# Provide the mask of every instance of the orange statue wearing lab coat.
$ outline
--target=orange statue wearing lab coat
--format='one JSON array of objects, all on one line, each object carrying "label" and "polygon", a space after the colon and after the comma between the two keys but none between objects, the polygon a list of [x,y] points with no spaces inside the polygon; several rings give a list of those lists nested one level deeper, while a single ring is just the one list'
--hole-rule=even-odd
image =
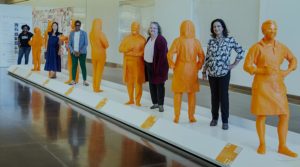
[{"label": "orange statue wearing lab coat", "polygon": [[[72,81],[72,59],[70,51],[68,47],[69,40],[68,36],[67,39],[63,42],[65,42],[65,46],[66,46],[68,51],[67,66],[69,77],[70,78],[66,81],[64,82],[67,84],[71,83]],[[71,19],[71,31],[74,31],[75,27],[75,20],[73,19]],[[78,83],[79,77],[79,66],[78,64],[77,71],[75,81],[77,83]]]},{"label": "orange statue wearing lab coat", "polygon": [[91,47],[92,51],[91,55],[93,68],[93,88],[94,92],[100,92],[104,91],[100,88],[105,62],[106,62],[106,50],[109,46],[108,41],[105,35],[102,31],[102,20],[100,19],[94,19],[92,29],[89,36],[90,38]]},{"label": "orange statue wearing lab coat", "polygon": [[[252,85],[252,97],[251,112],[257,117],[256,122],[256,127],[260,143],[257,152],[260,154],[265,154],[266,150],[265,135],[265,124],[266,116],[270,116],[275,115],[279,117],[278,130],[279,143],[278,152],[285,155],[293,157],[297,157],[297,154],[288,149],[286,145],[286,139],[288,131],[289,113],[288,101],[286,94],[286,88],[284,83],[284,79],[288,74],[296,69],[297,65],[297,60],[290,50],[284,45],[276,40],[275,39],[277,32],[277,26],[275,21],[271,20],[267,20],[262,25],[262,31],[264,35],[263,39],[251,47],[246,57],[244,65],[244,70],[255,76]],[[288,69],[284,70],[280,69],[281,64],[285,61],[285,58],[289,63]]]},{"label": "orange statue wearing lab coat", "polygon": [[34,29],[34,35],[29,43],[32,47],[33,64],[34,66],[32,70],[33,71],[40,71],[41,57],[41,50],[43,46],[43,39],[40,28],[36,27]]},{"label": "orange statue wearing lab coat", "polygon": [[[199,90],[198,76],[198,72],[202,67],[205,58],[203,50],[201,44],[195,37],[195,29],[194,25],[191,21],[187,20],[182,22],[180,29],[180,37],[176,38],[173,42],[167,56],[168,58],[169,67],[174,70],[174,74],[172,82],[172,90],[174,93],[174,114],[175,112],[174,122],[178,124],[180,114],[182,97],[182,93],[188,93],[188,114],[190,122],[197,122],[194,116],[196,103],[196,94]],[[173,57],[175,53],[177,56],[174,63]]]},{"label": "orange statue wearing lab coat", "polygon": [[144,66],[144,61],[143,56],[144,48],[146,41],[146,39],[142,36],[139,33],[140,28],[139,23],[135,22],[133,22],[131,26],[131,34],[124,38],[121,43],[119,47],[119,51],[124,54],[123,65],[123,80],[127,87],[129,97],[129,101],[125,104],[134,104],[134,88],[135,90],[135,103],[137,106],[141,106],[140,102],[142,95],[142,85],[145,81]]}]

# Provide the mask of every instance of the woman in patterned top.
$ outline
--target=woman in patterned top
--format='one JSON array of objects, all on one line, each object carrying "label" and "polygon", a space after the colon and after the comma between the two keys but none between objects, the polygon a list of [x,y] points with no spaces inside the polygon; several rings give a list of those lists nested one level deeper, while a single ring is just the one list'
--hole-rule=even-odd
[{"label": "woman in patterned top", "polygon": [[[212,117],[212,121],[210,122],[210,126],[216,126],[218,121],[219,113],[219,105],[221,105],[222,123],[222,129],[226,130],[230,127],[228,126],[229,110],[229,100],[228,91],[230,79],[230,72],[240,61],[243,58],[244,52],[243,48],[237,43],[233,37],[229,37],[227,28],[224,21],[221,19],[214,19],[211,24],[211,33],[212,38],[208,41],[207,54],[203,71],[203,79],[206,80],[207,78],[207,72],[211,91],[211,101],[212,109],[211,107]],[[237,56],[233,64],[230,64],[230,59],[232,48],[237,52]]]}]

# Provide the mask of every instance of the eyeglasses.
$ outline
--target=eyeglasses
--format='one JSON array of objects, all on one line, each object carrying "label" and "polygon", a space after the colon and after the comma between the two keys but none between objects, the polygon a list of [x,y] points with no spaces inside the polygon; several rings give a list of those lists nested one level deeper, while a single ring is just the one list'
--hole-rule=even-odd
[{"label": "eyeglasses", "polygon": [[75,25],[78,26],[82,26],[80,25]]}]

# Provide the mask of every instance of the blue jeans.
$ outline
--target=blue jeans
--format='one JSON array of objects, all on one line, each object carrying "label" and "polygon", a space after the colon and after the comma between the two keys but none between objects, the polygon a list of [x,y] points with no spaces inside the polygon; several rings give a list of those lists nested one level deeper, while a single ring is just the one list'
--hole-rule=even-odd
[{"label": "blue jeans", "polygon": [[31,47],[20,47],[19,50],[18,60],[17,61],[18,65],[21,64],[23,56],[25,55],[25,64],[27,65],[29,60],[29,56],[31,49]]}]

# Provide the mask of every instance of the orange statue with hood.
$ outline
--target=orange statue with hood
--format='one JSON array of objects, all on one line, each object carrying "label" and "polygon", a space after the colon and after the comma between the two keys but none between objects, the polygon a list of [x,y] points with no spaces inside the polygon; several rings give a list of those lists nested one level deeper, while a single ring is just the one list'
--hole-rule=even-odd
[{"label": "orange statue with hood", "polygon": [[[201,44],[195,37],[195,28],[193,22],[186,20],[182,22],[180,29],[180,37],[176,38],[173,42],[167,56],[168,60],[169,66],[174,72],[172,83],[172,90],[174,93],[174,114],[175,112],[174,122],[177,123],[179,122],[179,119],[181,107],[182,96],[183,92],[188,94],[188,114],[190,122],[197,122],[194,116],[196,104],[196,94],[199,90],[198,72],[202,67],[205,57]],[[176,53],[176,58],[175,63],[173,58]]]},{"label": "orange statue with hood", "polygon": [[34,67],[33,67],[32,71],[40,71],[41,59],[41,54],[44,40],[42,36],[40,28],[36,27],[34,29],[34,35],[29,43],[32,47],[32,51],[33,63]]},{"label": "orange statue with hood", "polygon": [[[69,39],[69,37],[64,36],[65,39],[63,41],[65,42],[65,46],[66,46],[68,51],[67,66],[69,77],[70,78],[66,81],[64,82],[67,84],[71,83],[72,81],[72,59],[70,51],[68,47]],[[73,19],[71,19],[71,31],[74,31],[75,27],[75,20]],[[75,82],[78,83],[79,77],[79,65],[77,68],[76,79],[75,77]]]},{"label": "orange statue with hood", "polygon": [[[262,25],[262,32],[264,35],[263,39],[251,47],[246,57],[244,65],[244,70],[254,76],[252,87],[252,94],[251,111],[256,117],[256,127],[260,143],[257,152],[260,154],[265,154],[266,150],[265,135],[265,124],[266,116],[273,116],[275,115],[279,117],[278,130],[279,143],[278,152],[285,155],[293,157],[297,157],[297,154],[288,149],[286,141],[288,131],[289,113],[288,101],[286,94],[286,88],[284,83],[284,79],[288,74],[296,69],[297,65],[297,60],[290,50],[283,44],[279,42],[275,39],[277,32],[277,25],[275,21],[271,20],[267,20]],[[288,69],[283,70],[279,67],[286,59],[289,63]]]},{"label": "orange statue with hood", "polygon": [[129,97],[129,101],[125,104],[134,104],[134,90],[135,92],[135,103],[137,106],[141,106],[141,105],[140,101],[142,96],[142,85],[145,81],[144,65],[144,61],[143,57],[144,53],[144,47],[146,43],[146,39],[139,33],[140,29],[140,27],[139,23],[135,22],[133,22],[131,26],[131,34],[125,37],[122,41],[119,47],[119,51],[124,54],[123,65],[123,80],[127,87]]},{"label": "orange statue with hood", "polygon": [[44,33],[44,46],[45,50],[47,50],[48,42],[48,35],[52,30],[52,26],[53,22],[50,20],[48,20],[47,28]]},{"label": "orange statue with hood", "polygon": [[100,19],[95,19],[93,22],[92,28],[89,36],[92,50],[91,54],[93,69],[93,88],[94,92],[100,92],[104,91],[100,88],[103,72],[106,60],[106,50],[109,46],[108,41],[105,35],[102,31],[102,20]]}]

